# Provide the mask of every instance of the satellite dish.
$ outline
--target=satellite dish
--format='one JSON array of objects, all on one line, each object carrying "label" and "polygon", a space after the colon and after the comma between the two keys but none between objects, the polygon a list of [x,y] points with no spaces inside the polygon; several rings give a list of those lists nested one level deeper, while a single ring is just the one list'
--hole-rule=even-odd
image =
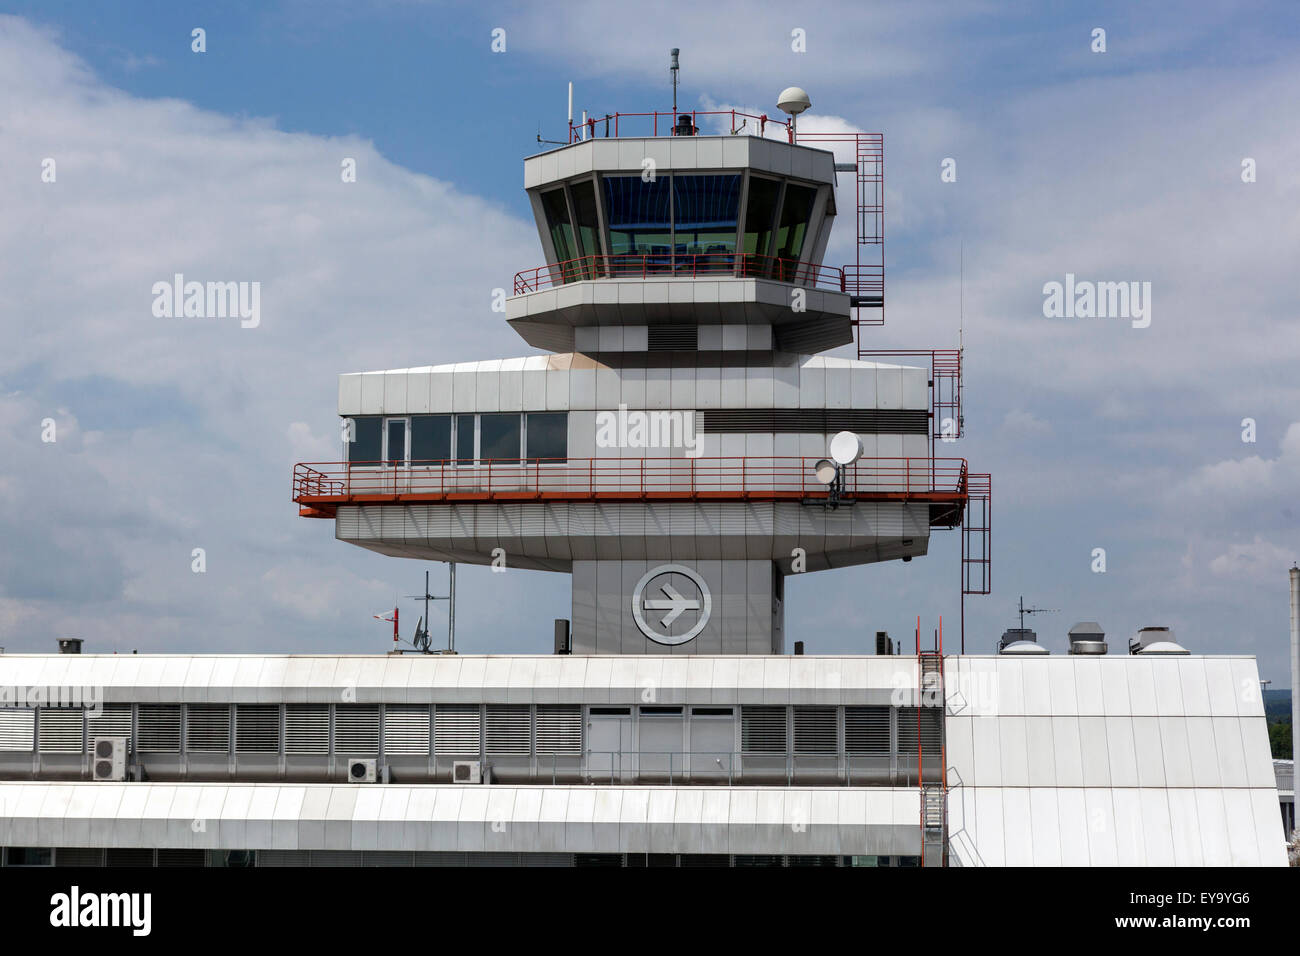
[{"label": "satellite dish", "polygon": [[815,464],[814,470],[817,480],[824,484],[829,485],[834,481],[837,475],[838,469],[835,463],[828,459],[822,459]]},{"label": "satellite dish", "polygon": [[784,112],[796,116],[810,108],[811,104],[808,94],[801,88],[792,86],[782,91],[778,97],[778,108]]},{"label": "satellite dish", "polygon": [[833,436],[830,442],[829,449],[831,458],[841,466],[851,465],[861,457],[863,450],[861,442],[857,434],[849,431],[842,431]]}]

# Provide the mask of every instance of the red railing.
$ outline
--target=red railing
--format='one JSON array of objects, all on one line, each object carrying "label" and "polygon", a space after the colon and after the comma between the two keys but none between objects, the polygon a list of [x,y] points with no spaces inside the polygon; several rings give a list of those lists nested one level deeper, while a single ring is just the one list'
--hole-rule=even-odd
[{"label": "red railing", "polygon": [[757,115],[735,110],[715,111],[681,110],[675,112],[663,111],[616,113],[588,117],[584,125],[583,121],[569,122],[569,143],[573,144],[587,138],[627,136],[631,137],[642,136],[677,135],[677,123],[680,116],[689,115],[692,119],[692,135],[699,135],[699,117],[728,117],[730,125],[727,132],[764,136],[768,124],[783,128],[789,141],[791,134],[789,122],[762,114]]},{"label": "red railing", "polygon": [[845,274],[843,269],[766,256],[721,252],[686,254],[675,253],[665,250],[657,253],[622,255],[595,255],[542,266],[516,274],[514,281],[514,294],[519,295],[576,281],[612,278],[698,278],[717,277],[760,278],[840,292],[846,292]]},{"label": "red railing", "polygon": [[[606,458],[488,461],[462,465],[452,461],[415,462],[391,465],[380,462],[352,463],[298,463],[293,472],[293,498],[308,515],[328,517],[339,504],[358,503],[519,500],[790,500],[827,498],[829,488],[818,480],[813,470],[818,459],[789,457],[645,458]],[[840,499],[923,501],[963,505],[968,494],[966,460],[924,458],[867,458],[843,469]]]}]

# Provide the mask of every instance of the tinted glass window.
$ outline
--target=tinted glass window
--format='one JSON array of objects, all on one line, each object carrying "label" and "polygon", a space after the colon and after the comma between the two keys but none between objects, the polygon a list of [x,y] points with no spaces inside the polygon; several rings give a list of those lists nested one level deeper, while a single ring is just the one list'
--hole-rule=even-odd
[{"label": "tinted glass window", "polygon": [[456,415],[456,446],[455,457],[458,462],[472,462],[475,458],[475,415]]},{"label": "tinted glass window", "polygon": [[480,419],[480,455],[480,460],[519,461],[521,445],[521,416],[517,414],[481,414]]},{"label": "tinted glass window", "polygon": [[564,262],[576,258],[575,246],[573,232],[569,219],[567,207],[563,189],[556,189],[542,194],[541,199],[547,221],[547,225],[552,241],[558,262]]},{"label": "tinted glass window", "polygon": [[567,413],[529,413],[527,417],[526,432],[527,457],[531,460],[562,460],[567,458]]},{"label": "tinted glass window", "polygon": [[406,458],[406,421],[402,419],[387,421],[387,460],[389,464],[402,464]]},{"label": "tinted glass window", "polygon": [[365,416],[352,418],[353,428],[352,441],[348,443],[348,461],[356,463],[378,463],[382,455],[381,445],[382,437],[382,420],[378,417]]},{"label": "tinted glass window", "polygon": [[777,231],[775,256],[782,259],[798,260],[801,256],[815,197],[815,189],[788,183],[780,215],[780,223]]},{"label": "tinted glass window", "polygon": [[[670,217],[671,199],[669,177],[664,176],[647,183],[639,176],[615,176],[603,178],[607,217],[609,221],[609,250],[611,255],[633,255],[650,257],[643,264],[652,271],[669,271],[671,267],[671,238]],[[643,262],[621,264],[624,269],[641,271]]]},{"label": "tinted glass window", "polygon": [[451,458],[451,416],[413,416],[411,422],[410,457],[412,461],[442,461]]},{"label": "tinted glass window", "polygon": [[780,189],[780,182],[751,176],[749,183],[743,243],[743,253],[759,256],[769,255],[773,228],[775,221]]},{"label": "tinted glass window", "polygon": [[672,177],[674,197],[675,245],[677,254],[697,257],[686,264],[692,267],[710,266],[729,270],[735,250],[741,178],[736,175],[676,175]]}]

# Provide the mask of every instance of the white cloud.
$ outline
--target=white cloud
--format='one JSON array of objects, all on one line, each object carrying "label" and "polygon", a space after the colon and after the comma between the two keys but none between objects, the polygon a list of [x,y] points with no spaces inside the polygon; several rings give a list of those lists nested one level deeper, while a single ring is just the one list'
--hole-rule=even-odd
[{"label": "white cloud", "polygon": [[1255,580],[1278,574],[1296,562],[1300,549],[1281,547],[1256,535],[1250,543],[1229,545],[1225,551],[1209,561],[1208,566],[1212,573],[1221,577],[1244,578]]}]

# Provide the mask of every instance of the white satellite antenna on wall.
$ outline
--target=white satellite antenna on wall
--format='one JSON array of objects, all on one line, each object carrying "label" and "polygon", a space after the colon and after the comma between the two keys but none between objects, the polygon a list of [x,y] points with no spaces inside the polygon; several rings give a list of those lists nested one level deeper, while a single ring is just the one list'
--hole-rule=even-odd
[{"label": "white satellite antenna on wall", "polygon": [[796,128],[798,115],[811,107],[811,101],[806,91],[799,87],[793,86],[787,88],[780,93],[777,104],[778,108],[791,116],[791,142],[797,142]]},{"label": "white satellite antenna on wall", "polygon": [[832,436],[829,445],[830,458],[818,460],[814,466],[814,474],[819,481],[829,487],[828,505],[832,508],[836,508],[840,502],[843,487],[842,476],[842,469],[856,463],[863,454],[863,447],[859,437],[855,432],[843,431]]}]

